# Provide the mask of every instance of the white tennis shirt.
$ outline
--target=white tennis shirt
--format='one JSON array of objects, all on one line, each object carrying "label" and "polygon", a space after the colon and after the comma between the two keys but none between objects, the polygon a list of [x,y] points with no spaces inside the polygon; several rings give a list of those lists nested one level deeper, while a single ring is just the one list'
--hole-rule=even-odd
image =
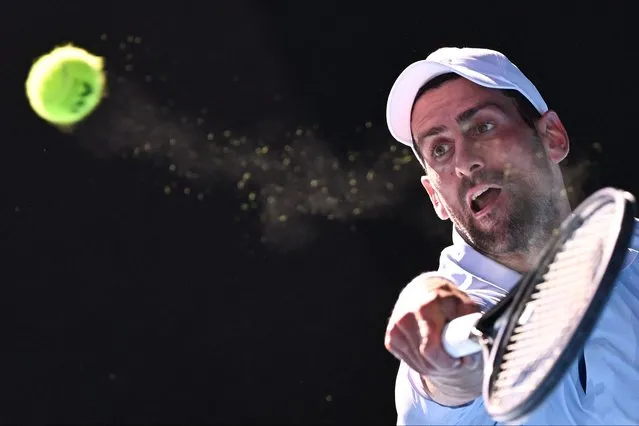
[{"label": "white tennis shirt", "polygon": [[[596,327],[584,347],[587,383],[585,393],[580,381],[577,360],[550,396],[523,424],[530,425],[592,425],[639,425],[639,220],[635,219],[634,233],[624,263],[623,269],[615,283],[613,291]],[[438,271],[431,274],[451,280],[485,310],[491,307],[514,287],[520,275],[476,251],[453,231],[453,244],[442,251]],[[430,400],[423,390],[418,374],[401,361],[396,381],[395,394],[398,425],[493,425],[497,423],[488,416],[481,397],[466,406],[454,408],[442,406]]]}]

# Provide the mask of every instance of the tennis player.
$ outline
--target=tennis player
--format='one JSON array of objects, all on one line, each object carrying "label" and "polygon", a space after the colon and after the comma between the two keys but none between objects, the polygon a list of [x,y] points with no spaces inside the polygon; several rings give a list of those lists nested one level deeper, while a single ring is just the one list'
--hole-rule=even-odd
[{"label": "tennis player", "polygon": [[[387,107],[387,123],[391,134],[400,142],[411,148],[424,169],[421,181],[439,218],[453,222],[452,244],[442,251],[438,270],[419,275],[402,290],[392,312],[385,335],[385,346],[400,362],[396,381],[395,398],[398,424],[462,425],[495,424],[484,409],[481,397],[482,361],[478,354],[455,361],[443,350],[440,340],[443,325],[455,317],[478,311],[486,311],[510,291],[523,273],[531,268],[552,232],[571,211],[560,165],[569,153],[569,137],[557,113],[550,109],[532,82],[502,53],[489,49],[445,47],[410,65],[399,75],[390,92]],[[623,266],[608,304],[579,358],[546,401],[526,422],[530,424],[603,424],[608,425],[639,424],[639,221],[635,220],[635,230]]]}]

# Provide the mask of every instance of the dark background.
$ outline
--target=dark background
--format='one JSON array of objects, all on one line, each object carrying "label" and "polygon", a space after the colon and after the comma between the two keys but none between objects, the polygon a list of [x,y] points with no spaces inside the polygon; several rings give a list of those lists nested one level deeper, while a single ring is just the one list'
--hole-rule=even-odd
[{"label": "dark background", "polygon": [[[617,186],[637,193],[629,109],[635,31],[628,28],[626,4],[609,0],[588,6],[582,2],[413,2],[265,2],[240,0],[211,2],[14,3],[3,11],[1,76],[4,92],[0,165],[1,222],[0,422],[33,424],[196,423],[394,424],[395,359],[382,347],[385,324],[399,290],[419,272],[436,268],[439,251],[450,242],[450,225],[437,220],[419,183],[420,169],[392,139],[385,126],[385,99],[401,69],[441,46],[479,46],[500,49],[524,70],[565,123],[574,145],[565,169],[575,202],[601,186]],[[24,95],[24,84],[31,62],[57,45],[71,42],[105,58],[110,92],[98,111],[71,133],[63,133],[33,115]]]}]

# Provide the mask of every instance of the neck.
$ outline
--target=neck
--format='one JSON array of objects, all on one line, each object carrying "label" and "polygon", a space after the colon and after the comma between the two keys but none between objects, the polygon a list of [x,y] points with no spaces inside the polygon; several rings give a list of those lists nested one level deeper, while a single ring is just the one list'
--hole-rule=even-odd
[{"label": "neck", "polygon": [[538,259],[541,254],[541,250],[535,250],[534,253],[511,253],[503,255],[493,256],[489,256],[495,261],[511,269],[520,273],[526,273],[533,269]]}]

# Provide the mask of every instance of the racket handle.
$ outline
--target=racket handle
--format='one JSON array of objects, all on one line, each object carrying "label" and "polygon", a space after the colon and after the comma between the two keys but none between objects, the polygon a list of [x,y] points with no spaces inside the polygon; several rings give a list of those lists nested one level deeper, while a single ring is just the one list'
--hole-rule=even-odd
[{"label": "racket handle", "polygon": [[482,351],[481,347],[472,334],[472,330],[479,319],[482,315],[481,313],[474,313],[460,317],[454,319],[444,326],[441,339],[443,348],[452,358],[459,358]]}]

